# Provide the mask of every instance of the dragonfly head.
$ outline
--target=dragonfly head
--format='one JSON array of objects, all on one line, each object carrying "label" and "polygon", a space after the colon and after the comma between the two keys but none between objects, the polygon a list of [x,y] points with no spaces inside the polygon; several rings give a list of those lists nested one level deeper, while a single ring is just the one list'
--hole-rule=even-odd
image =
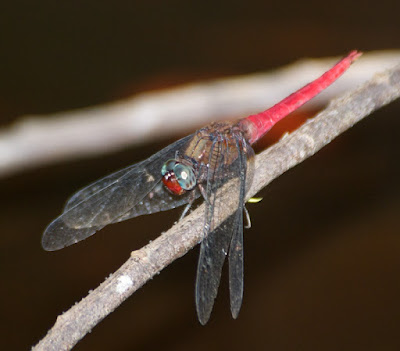
[{"label": "dragonfly head", "polygon": [[181,195],[188,190],[192,190],[196,184],[196,178],[192,167],[184,164],[174,159],[170,159],[164,163],[162,168],[161,173],[163,177],[162,180],[167,189],[174,194]]}]

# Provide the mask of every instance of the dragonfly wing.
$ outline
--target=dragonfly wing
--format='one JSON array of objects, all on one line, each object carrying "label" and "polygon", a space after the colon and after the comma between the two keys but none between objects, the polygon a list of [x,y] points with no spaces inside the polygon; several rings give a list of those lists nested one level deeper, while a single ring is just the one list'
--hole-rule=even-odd
[{"label": "dragonfly wing", "polygon": [[[216,158],[219,162],[208,169],[217,169],[213,174],[210,170],[207,179],[205,225],[204,233],[206,237],[201,244],[196,283],[196,305],[199,321],[204,325],[209,319],[219,287],[223,264],[229,248],[229,271],[231,311],[234,318],[238,315],[241,306],[243,295],[243,216],[245,193],[252,180],[252,157],[254,153],[251,147],[243,140],[236,140],[236,150],[238,157],[233,163],[219,167],[218,163],[224,163],[224,153],[232,152],[232,150],[223,150],[222,156]],[[215,228],[214,223],[221,210],[226,204],[220,201],[220,188],[223,183],[232,180],[230,187],[230,199],[236,204],[237,208],[234,213],[225,220],[219,227]],[[247,166],[249,161],[250,171]],[[208,230],[210,234],[206,236]]]},{"label": "dragonfly wing", "polygon": [[[246,147],[246,151],[238,145],[239,154],[238,159],[238,165],[240,170],[239,177],[239,183],[240,183],[238,208],[234,216],[234,221],[231,228],[233,232],[229,250],[229,280],[230,302],[232,317],[236,319],[240,310],[243,298],[244,280],[244,260],[243,237],[243,219],[244,205],[246,190],[246,184],[248,180],[247,165],[248,158],[251,158],[253,151],[250,147]],[[244,139],[241,143],[245,143]],[[253,177],[251,173],[249,177]]]},{"label": "dragonfly wing", "polygon": [[43,234],[42,245],[46,250],[57,250],[75,243],[88,237],[108,224],[143,214],[155,212],[151,204],[156,203],[155,208],[160,211],[171,209],[190,201],[188,196],[181,198],[171,196],[167,190],[162,188],[160,182],[162,165],[167,160],[175,157],[176,151],[182,149],[192,136],[181,139],[160,151],[146,160],[117,172],[102,179],[81,190],[71,197],[64,208],[64,212],[49,225]]},{"label": "dragonfly wing", "polygon": [[201,242],[196,281],[196,307],[199,321],[203,325],[205,325],[209,319],[211,314],[220,283],[222,269],[231,239],[232,233],[232,225],[235,220],[235,215],[231,215],[227,220],[212,232]]},{"label": "dragonfly wing", "polygon": [[[119,222],[145,214],[149,214],[167,210],[175,208],[183,205],[188,203],[192,201],[200,196],[200,192],[196,189],[191,192],[187,192],[182,195],[178,196],[172,194],[166,191],[164,184],[160,181],[145,197],[127,212],[125,214],[113,221],[112,223]],[[196,194],[193,195],[192,192]]]},{"label": "dragonfly wing", "polygon": [[244,272],[243,227],[243,206],[240,206],[240,211],[238,209],[234,216],[234,222],[231,228],[234,231],[230,245],[229,252],[229,280],[230,302],[232,316],[236,319],[239,313],[242,304],[244,284]]},{"label": "dragonfly wing", "polygon": [[221,191],[221,186],[229,180],[233,180],[233,189],[230,188],[232,196],[236,196],[235,202],[239,205],[239,187],[237,161],[233,164],[229,164],[228,159],[230,150],[228,144],[223,142],[214,142],[210,148],[205,192],[206,196],[206,203],[204,233],[205,238],[201,243],[196,282],[196,304],[197,312],[200,323],[204,325],[209,319],[219,287],[223,264],[228,251],[229,245],[233,234],[232,227],[236,221],[236,213],[228,218],[217,228],[215,224],[224,211],[223,210],[226,205],[222,200]]},{"label": "dragonfly wing", "polygon": [[67,201],[62,212],[66,212],[80,203],[84,202],[88,199],[93,195],[101,191],[114,184],[119,179],[125,175],[129,174],[129,172],[141,169],[142,164],[148,160],[146,160],[125,168],[109,175],[91,184],[80,190],[71,196]]}]

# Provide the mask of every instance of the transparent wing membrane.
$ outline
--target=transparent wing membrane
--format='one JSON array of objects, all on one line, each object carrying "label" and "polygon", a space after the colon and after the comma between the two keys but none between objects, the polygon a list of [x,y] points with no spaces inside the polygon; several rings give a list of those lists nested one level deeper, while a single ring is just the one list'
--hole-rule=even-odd
[{"label": "transparent wing membrane", "polygon": [[68,200],[63,213],[48,226],[42,238],[42,245],[47,250],[57,250],[75,243],[88,237],[110,223],[116,222],[144,214],[172,209],[188,202],[189,196],[179,198],[173,197],[160,183],[162,166],[165,161],[175,156],[176,151],[182,149],[193,136],[187,136],[160,151],[146,160],[112,174],[98,181],[79,191]]},{"label": "transparent wing membrane", "polygon": [[[246,190],[247,158],[244,152],[239,152],[238,161],[239,171],[240,169],[239,177],[240,181],[239,188],[239,198],[238,207],[234,216],[234,221],[231,228],[232,232],[232,237],[229,250],[229,281],[230,301],[231,311],[233,318],[237,318],[239,312],[242,304],[244,284],[244,260],[243,237],[243,218],[245,194]],[[238,150],[242,150],[239,145],[237,140]]]},{"label": "transparent wing membrane", "polygon": [[[231,305],[232,315],[236,318],[241,306],[243,294],[243,211],[246,180],[246,173],[247,157],[252,155],[252,148],[248,155],[240,146],[238,140],[235,145],[212,145],[215,152],[211,151],[209,171],[207,175],[205,229],[205,238],[201,244],[198,264],[196,286],[196,305],[199,321],[204,325],[209,319],[219,287],[223,264],[229,250],[230,285]],[[222,191],[221,187],[230,180],[229,193],[237,209],[234,213],[227,218],[220,226],[216,227],[215,224],[226,206],[220,193]],[[227,152],[237,153],[238,157],[232,163],[228,161]]]}]

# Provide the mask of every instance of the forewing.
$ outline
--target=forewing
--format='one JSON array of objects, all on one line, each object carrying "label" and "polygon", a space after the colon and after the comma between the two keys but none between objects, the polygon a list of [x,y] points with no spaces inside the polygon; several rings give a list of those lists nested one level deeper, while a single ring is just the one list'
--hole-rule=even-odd
[{"label": "forewing", "polygon": [[66,212],[80,203],[85,201],[98,192],[103,190],[112,185],[121,178],[126,175],[130,174],[130,172],[135,173],[135,170],[140,170],[143,164],[147,162],[150,159],[147,159],[118,171],[107,176],[91,184],[80,190],[71,196],[67,201],[62,212]]},{"label": "forewing", "polygon": [[[239,172],[239,200],[237,212],[232,216],[234,217],[231,229],[233,233],[229,249],[229,280],[230,302],[232,317],[236,319],[240,310],[243,298],[244,280],[244,260],[243,237],[243,217],[246,186],[249,187],[252,180],[252,172],[251,168],[252,164],[253,151],[251,147],[246,145],[245,140],[242,140],[242,145],[237,145],[239,152],[238,162]],[[248,175],[248,171],[248,159],[250,162],[250,171]],[[245,147],[240,146],[245,144]]]},{"label": "forewing", "polygon": [[197,189],[194,189],[181,195],[177,196],[170,193],[166,190],[164,185],[160,180],[156,185],[145,197],[126,213],[120,217],[113,221],[112,223],[119,222],[145,214],[149,214],[167,210],[178,207],[193,201],[200,196],[200,194]]},{"label": "forewing", "polygon": [[162,166],[165,161],[175,157],[176,150],[181,150],[193,136],[188,136],[172,144],[157,153],[146,160],[112,174],[98,181],[79,191],[68,200],[63,213],[48,226],[43,235],[42,244],[46,250],[56,250],[75,243],[88,237],[108,224],[143,214],[171,209],[188,202],[189,197],[185,196],[181,198],[172,196],[160,183]]},{"label": "forewing", "polygon": [[244,280],[244,261],[243,238],[243,205],[241,205],[233,216],[232,225],[230,229],[233,233],[229,250],[229,281],[230,301],[231,311],[233,318],[237,318],[240,310],[243,298]]},{"label": "forewing", "polygon": [[[237,317],[241,306],[243,295],[243,274],[244,270],[243,251],[243,215],[245,194],[252,182],[254,164],[253,160],[254,152],[243,138],[237,138],[235,146],[236,150],[225,149],[224,153],[237,152],[238,156],[233,163],[217,169],[215,173],[210,172],[207,183],[207,202],[205,217],[205,236],[209,230],[209,235],[203,240],[201,244],[196,283],[196,305],[199,321],[204,325],[209,319],[219,287],[223,264],[229,248],[229,279],[231,310],[233,317]],[[236,211],[225,220],[219,227],[215,228],[213,219],[218,218],[221,211],[226,204],[220,200],[220,186],[229,181],[230,200],[237,206]],[[224,161],[223,154],[220,163]]]},{"label": "forewing", "polygon": [[237,198],[233,199],[238,206],[239,196],[239,189],[238,174],[239,170],[236,163],[232,164],[226,164],[227,159],[226,156],[231,150],[226,149],[224,143],[216,143],[211,149],[210,164],[207,180],[206,189],[206,204],[204,232],[205,239],[201,243],[196,282],[196,304],[197,312],[200,323],[204,325],[209,319],[219,287],[223,264],[226,257],[233,233],[232,226],[236,221],[236,212],[225,220],[219,227],[216,227],[217,220],[224,211],[222,210],[226,205],[223,201],[221,195],[221,186],[230,180],[233,180],[232,188],[230,188],[230,194]]},{"label": "forewing", "polygon": [[218,227],[208,235],[208,237],[201,242],[200,253],[198,264],[196,282],[196,307],[199,321],[203,326],[207,323],[211,314],[220,283],[222,269],[231,239],[232,235],[232,224],[236,221],[235,214],[232,215]]}]

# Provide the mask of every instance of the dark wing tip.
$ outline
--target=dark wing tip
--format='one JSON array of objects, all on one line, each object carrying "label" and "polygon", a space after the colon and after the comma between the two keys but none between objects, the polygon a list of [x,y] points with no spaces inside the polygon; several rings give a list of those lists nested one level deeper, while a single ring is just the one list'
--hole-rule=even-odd
[{"label": "dark wing tip", "polygon": [[46,229],[42,237],[42,241],[41,241],[43,249],[47,251],[55,251],[74,244],[80,241],[85,239],[93,234],[97,231],[103,227],[94,227],[72,228],[65,224],[63,220],[63,216],[60,216],[53,221]]},{"label": "dark wing tip", "polygon": [[209,316],[205,316],[201,317],[198,312],[198,319],[201,325],[204,326],[206,325],[209,320],[210,316],[209,314]]},{"label": "dark wing tip", "polygon": [[207,308],[208,304],[203,301],[200,301],[198,297],[196,297],[196,310],[198,319],[201,325],[206,325],[210,318],[213,304],[211,304],[211,308]]},{"label": "dark wing tip", "polygon": [[47,251],[56,251],[61,249],[65,247],[66,246],[62,246],[55,243],[51,240],[50,241],[48,236],[43,235],[42,240],[42,248]]},{"label": "dark wing tip", "polygon": [[231,314],[234,319],[237,319],[241,308],[241,302],[240,304],[235,306],[231,306]]},{"label": "dark wing tip", "polygon": [[63,248],[72,244],[66,243],[64,238],[63,231],[63,227],[59,225],[60,221],[60,217],[51,222],[50,224],[46,229],[43,234],[41,242],[43,249],[47,251],[54,251],[59,250]]}]

